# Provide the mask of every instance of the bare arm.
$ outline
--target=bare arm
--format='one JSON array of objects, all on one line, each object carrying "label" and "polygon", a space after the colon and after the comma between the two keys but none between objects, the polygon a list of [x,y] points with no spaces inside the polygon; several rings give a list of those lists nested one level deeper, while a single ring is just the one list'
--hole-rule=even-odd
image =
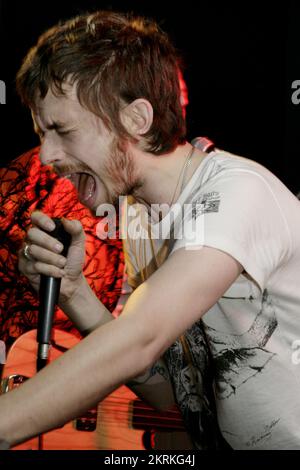
[{"label": "bare arm", "polygon": [[[62,275],[61,292],[59,302],[62,309],[85,336],[104,324],[113,320],[113,316],[97,298],[83,275],[82,270],[85,253],[85,237],[81,224],[77,221],[64,221],[65,228],[72,236],[72,241],[67,258],[62,257],[55,247],[56,240],[51,237],[51,231],[46,227],[51,221],[45,214],[36,211],[32,215],[33,229],[29,230],[27,238],[30,243],[30,254],[36,259],[30,263],[23,255],[21,250],[19,268],[29,279],[33,286],[38,290],[40,273],[61,277]],[[175,403],[171,385],[168,379],[168,372],[162,360],[158,360],[156,365],[152,365],[147,374],[143,374],[141,378],[137,377],[128,386],[138,395],[154,407],[162,409],[168,408]],[[40,228],[50,233],[41,232]]]},{"label": "bare arm", "polygon": [[[70,317],[77,327],[85,336],[93,331],[98,327],[115,319],[102,303],[98,299],[94,294],[87,282],[84,279],[80,288],[76,291],[71,300],[61,305],[65,313]],[[162,359],[158,359],[144,374],[135,378],[126,384],[133,392],[152,406],[159,409],[167,409],[174,405],[175,401],[172,387],[169,378],[169,374],[166,365]]]},{"label": "bare arm", "polygon": [[105,324],[94,331],[74,348],[55,361],[19,388],[0,398],[0,436],[11,444],[15,444],[39,433],[58,426],[72,419],[101,400],[114,389],[146,371],[180,335],[204,314],[222,295],[234,281],[242,270],[241,265],[229,255],[211,248],[205,248],[196,251],[178,250],[145,282],[133,293],[126,305],[123,313],[117,320]]}]

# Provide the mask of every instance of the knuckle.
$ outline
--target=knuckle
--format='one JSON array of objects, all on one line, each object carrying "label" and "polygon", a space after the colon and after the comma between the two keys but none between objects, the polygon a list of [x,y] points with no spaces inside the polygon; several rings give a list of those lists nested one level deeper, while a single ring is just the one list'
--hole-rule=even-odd
[{"label": "knuckle", "polygon": [[29,229],[27,233],[27,239],[31,241],[34,241],[35,237],[36,237],[38,230],[37,228],[33,227]]},{"label": "knuckle", "polygon": [[28,275],[33,274],[37,274],[38,272],[35,267],[34,264],[30,263],[30,265],[29,263],[26,270],[26,274]]},{"label": "knuckle", "polygon": [[37,262],[32,263],[33,268],[38,272],[42,272],[43,271],[42,266],[43,266],[41,262],[39,261],[35,261]]}]

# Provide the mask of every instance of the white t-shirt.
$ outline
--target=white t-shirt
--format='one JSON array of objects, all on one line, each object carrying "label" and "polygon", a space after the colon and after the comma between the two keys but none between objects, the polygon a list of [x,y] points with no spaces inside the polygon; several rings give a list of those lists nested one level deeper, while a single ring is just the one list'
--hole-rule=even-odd
[{"label": "white t-shirt", "polygon": [[[300,449],[300,204],[298,199],[266,168],[250,160],[221,151],[217,151],[204,158],[188,183],[177,202],[177,215],[174,226],[174,243],[171,253],[180,248],[197,249],[202,246],[213,247],[228,253],[243,266],[244,272],[216,304],[204,315],[203,320],[215,367],[215,394],[219,426],[224,437],[234,449]],[[150,241],[143,237],[147,229],[146,209],[142,206],[135,206],[135,215],[127,219],[127,229],[131,235],[124,242],[127,253],[127,267],[130,284],[137,285],[141,281],[139,273],[151,263],[152,253]],[[163,244],[168,243],[169,217],[167,216],[159,223],[150,225],[155,251],[159,252]],[[184,211],[178,210],[179,206],[186,207]],[[140,217],[141,212],[143,221],[141,230]],[[195,343],[194,359],[197,347]],[[187,201],[192,204],[184,206]]]}]

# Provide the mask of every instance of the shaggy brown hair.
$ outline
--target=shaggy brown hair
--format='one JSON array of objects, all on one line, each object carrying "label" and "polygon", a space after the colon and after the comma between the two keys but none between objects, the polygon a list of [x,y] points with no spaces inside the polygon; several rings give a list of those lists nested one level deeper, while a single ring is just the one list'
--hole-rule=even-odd
[{"label": "shaggy brown hair", "polygon": [[99,11],[91,14],[82,15],[54,27],[40,36],[36,46],[29,51],[17,75],[17,89],[23,102],[33,109],[38,91],[43,100],[49,89],[57,95],[64,94],[64,84],[76,85],[78,101],[85,107],[100,117],[108,128],[115,131],[119,137],[130,138],[122,124],[119,116],[120,108],[138,98],[146,98],[151,104],[154,111],[154,119],[150,130],[145,135],[147,146],[146,150],[157,155],[171,151],[185,140],[186,129],[180,102],[180,91],[178,81],[178,68],[179,58],[167,35],[154,22],[138,17],[106,11]]}]

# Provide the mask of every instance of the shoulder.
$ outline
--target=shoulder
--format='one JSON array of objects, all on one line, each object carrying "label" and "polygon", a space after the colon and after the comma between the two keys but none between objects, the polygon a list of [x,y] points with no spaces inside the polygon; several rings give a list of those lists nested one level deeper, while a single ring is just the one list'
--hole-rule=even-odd
[{"label": "shoulder", "polygon": [[201,202],[209,200],[213,200],[228,197],[234,197],[237,203],[244,197],[248,198],[252,203],[262,197],[274,199],[275,193],[285,192],[289,192],[288,188],[269,170],[261,164],[250,159],[227,152],[218,150],[213,152],[206,160],[200,172],[195,185],[190,194],[189,202]]}]

